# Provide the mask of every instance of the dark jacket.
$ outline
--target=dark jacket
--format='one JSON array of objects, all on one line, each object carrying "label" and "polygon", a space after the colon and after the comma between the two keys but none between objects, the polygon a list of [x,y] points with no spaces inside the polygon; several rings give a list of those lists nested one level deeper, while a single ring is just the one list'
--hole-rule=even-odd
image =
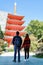
[{"label": "dark jacket", "polygon": [[30,38],[28,37],[26,38],[25,38],[23,43],[22,48],[29,48],[30,46]]},{"label": "dark jacket", "polygon": [[15,42],[15,38],[19,38],[20,40],[20,47],[22,43],[22,38],[19,36],[14,36],[12,41],[13,45],[15,45],[14,40]]}]

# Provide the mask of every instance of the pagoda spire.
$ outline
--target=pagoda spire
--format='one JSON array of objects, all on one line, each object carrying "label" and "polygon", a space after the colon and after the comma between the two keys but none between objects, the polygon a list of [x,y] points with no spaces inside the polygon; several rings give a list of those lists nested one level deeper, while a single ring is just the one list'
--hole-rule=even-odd
[{"label": "pagoda spire", "polygon": [[16,1],[14,4],[14,15],[16,15]]}]

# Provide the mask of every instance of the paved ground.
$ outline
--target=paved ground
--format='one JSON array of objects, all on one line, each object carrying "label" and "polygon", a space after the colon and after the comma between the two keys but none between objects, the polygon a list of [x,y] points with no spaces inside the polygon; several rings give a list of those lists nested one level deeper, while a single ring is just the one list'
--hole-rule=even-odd
[{"label": "paved ground", "polygon": [[[17,60],[16,64],[15,62],[12,62],[13,58],[13,53],[6,53],[1,55],[0,56],[0,65],[19,65],[17,64],[22,65],[22,64],[25,65],[43,65],[43,59],[36,58],[31,56],[32,55],[31,53],[29,59],[25,61],[23,52],[21,55],[21,62],[19,64]],[[17,59],[18,59],[18,58],[17,57]]]}]

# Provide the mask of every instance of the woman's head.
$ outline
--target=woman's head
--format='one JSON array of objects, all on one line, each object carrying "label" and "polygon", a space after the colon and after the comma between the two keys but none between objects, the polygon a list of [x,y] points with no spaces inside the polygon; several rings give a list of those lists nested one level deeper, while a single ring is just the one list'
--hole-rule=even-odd
[{"label": "woman's head", "polygon": [[26,33],[26,37],[29,37],[28,33],[27,35]]}]

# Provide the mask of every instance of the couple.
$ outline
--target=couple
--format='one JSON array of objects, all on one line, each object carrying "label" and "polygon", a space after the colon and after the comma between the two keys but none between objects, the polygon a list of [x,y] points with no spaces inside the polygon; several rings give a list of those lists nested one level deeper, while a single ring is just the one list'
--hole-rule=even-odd
[{"label": "couple", "polygon": [[20,49],[23,48],[24,48],[25,54],[25,60],[27,58],[28,60],[29,56],[29,51],[30,43],[30,39],[28,34],[27,33],[23,43],[22,45],[22,39],[19,35],[19,31],[17,31],[16,34],[16,36],[14,36],[12,42],[14,46],[14,60],[12,61],[16,62],[16,54],[18,50],[18,62],[20,62]]}]

